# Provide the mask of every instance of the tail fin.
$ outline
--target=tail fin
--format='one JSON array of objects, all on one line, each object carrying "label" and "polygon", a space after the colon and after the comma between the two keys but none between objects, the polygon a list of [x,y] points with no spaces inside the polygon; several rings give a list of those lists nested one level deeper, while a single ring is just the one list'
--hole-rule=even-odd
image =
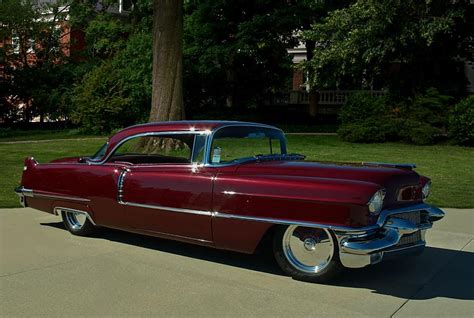
[{"label": "tail fin", "polygon": [[23,171],[26,171],[30,169],[35,167],[38,163],[34,158],[35,157],[27,157],[26,159],[25,157]]},{"label": "tail fin", "polygon": [[29,187],[32,181],[32,176],[34,176],[34,173],[32,173],[35,169],[38,164],[38,162],[32,157],[26,157],[24,161],[23,171],[22,176],[20,181],[20,185],[22,186]]}]

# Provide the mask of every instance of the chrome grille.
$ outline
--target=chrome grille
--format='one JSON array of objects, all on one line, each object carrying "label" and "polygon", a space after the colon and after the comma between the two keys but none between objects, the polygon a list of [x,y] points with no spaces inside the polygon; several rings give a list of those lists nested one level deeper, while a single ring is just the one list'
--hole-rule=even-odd
[{"label": "chrome grille", "polygon": [[395,214],[391,215],[391,217],[407,220],[417,225],[419,225],[422,223],[421,220],[421,211],[414,211],[412,212],[403,213]]},{"label": "chrome grille", "polygon": [[398,242],[397,246],[405,245],[413,243],[415,243],[421,240],[421,232],[419,231],[416,232],[411,234],[405,235],[401,237],[399,243]]}]

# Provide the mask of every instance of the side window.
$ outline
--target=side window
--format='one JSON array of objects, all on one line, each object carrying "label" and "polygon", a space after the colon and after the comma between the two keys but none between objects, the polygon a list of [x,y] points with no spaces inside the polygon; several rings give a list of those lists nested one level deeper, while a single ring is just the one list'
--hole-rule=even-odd
[{"label": "side window", "polygon": [[278,130],[261,127],[231,126],[223,128],[215,133],[212,143],[209,161],[213,164],[231,163],[240,160],[254,157],[258,155],[277,155],[286,153],[283,133]]},{"label": "side window", "polygon": [[164,163],[190,163],[191,161],[194,139],[194,135],[170,135],[144,136],[132,138],[128,140],[118,147],[110,158],[109,162],[123,161],[135,164]]}]

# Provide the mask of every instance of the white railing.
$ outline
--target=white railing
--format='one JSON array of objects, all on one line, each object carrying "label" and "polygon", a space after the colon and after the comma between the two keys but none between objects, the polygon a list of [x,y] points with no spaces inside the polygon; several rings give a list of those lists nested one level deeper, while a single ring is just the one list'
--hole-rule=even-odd
[{"label": "white railing", "polygon": [[380,90],[364,90],[366,91],[360,90],[322,90],[318,91],[319,95],[318,104],[321,105],[343,105],[347,100],[349,96],[355,93],[362,92],[366,92],[374,96],[384,96],[386,93],[386,91]]},{"label": "white railing", "polygon": [[295,105],[302,104],[309,104],[309,96],[308,92],[304,91],[291,91],[289,95],[289,104]]},{"label": "white railing", "polygon": [[[318,93],[318,105],[324,106],[325,105],[329,105],[342,106],[347,100],[349,96],[355,93],[360,92],[367,92],[374,96],[384,96],[387,92],[383,90],[319,90]],[[282,94],[273,100],[273,105],[309,105],[309,96],[308,92],[304,91],[299,91],[295,90],[287,93]]]}]

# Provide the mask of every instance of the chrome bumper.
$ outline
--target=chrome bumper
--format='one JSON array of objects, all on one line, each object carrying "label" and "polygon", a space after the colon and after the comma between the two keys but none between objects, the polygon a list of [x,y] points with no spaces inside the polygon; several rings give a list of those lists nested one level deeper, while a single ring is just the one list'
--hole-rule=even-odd
[{"label": "chrome bumper", "polygon": [[[432,223],[444,217],[444,212],[439,208],[425,204],[419,204],[414,206],[399,209],[387,210],[382,211],[376,226],[364,228],[357,232],[352,231],[348,232],[336,231],[339,245],[339,255],[341,263],[346,267],[353,268],[358,268],[377,263],[383,260],[389,254],[405,253],[412,251],[415,253],[422,251],[425,245],[425,236],[426,230],[432,227]],[[410,213],[420,217],[416,224],[410,217]]]},{"label": "chrome bumper", "polygon": [[24,188],[23,186],[18,186],[20,187],[16,187],[14,191],[18,195],[20,199],[20,203],[23,207],[27,207],[26,197],[33,197],[33,191],[29,189]]}]

